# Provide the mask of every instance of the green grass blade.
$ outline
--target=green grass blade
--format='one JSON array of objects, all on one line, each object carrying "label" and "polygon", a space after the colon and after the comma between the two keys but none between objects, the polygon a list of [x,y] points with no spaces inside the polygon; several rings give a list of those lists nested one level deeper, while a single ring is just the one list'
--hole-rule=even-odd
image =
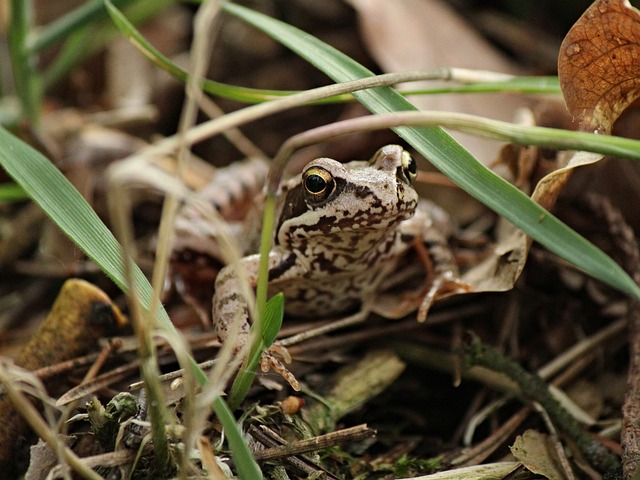
[{"label": "green grass blade", "polygon": [[[78,247],[86,253],[124,292],[128,292],[121,247],[115,238],[86,201],[60,171],[41,154],[0,127],[0,164],[29,195]],[[224,401],[219,396],[213,403],[214,411],[225,428],[235,463],[242,478],[257,480],[262,478],[260,471],[244,441],[232,414]],[[133,263],[133,283],[144,307],[148,310],[152,304],[153,291],[151,286],[140,269]],[[160,326],[174,333],[175,329],[164,309],[161,305],[156,311],[156,317]],[[192,359],[191,364],[198,382],[204,385],[207,377]]]},{"label": "green grass blade", "polygon": [[[114,23],[121,33],[126,36],[141,53],[157,66],[179,80],[185,82],[189,73],[178,66],[167,57],[161,53],[146,40],[122,12],[115,7],[111,2],[107,0],[105,5]],[[258,103],[289,95],[293,92],[273,90],[261,90],[225,84],[207,79],[202,79],[202,89],[207,93],[238,101],[249,103]]]},{"label": "green grass blade", "polygon": [[[511,79],[502,81],[447,85],[439,87],[430,87],[400,92],[404,95],[424,95],[448,93],[485,93],[509,91],[514,92],[561,94],[557,77],[515,77]],[[157,66],[181,81],[186,81],[188,73],[173,62],[156,49],[135,27],[128,17],[111,3],[107,1],[105,5],[115,24],[122,34],[126,36],[139,51]],[[203,79],[202,88],[206,93],[246,103],[259,103],[298,93],[298,91],[258,89],[236,86],[214,81],[207,79]],[[347,94],[312,102],[318,104],[353,101],[353,95]]]},{"label": "green grass blade", "polygon": [[522,76],[504,81],[484,82],[446,85],[435,87],[429,87],[417,89],[403,89],[400,93],[405,96],[410,95],[457,93],[489,93],[514,92],[532,94],[561,94],[561,92],[558,78],[550,76]]},{"label": "green grass blade", "polygon": [[[93,0],[85,3],[46,26],[36,33],[33,33],[28,45],[30,52],[37,53],[53,46],[58,42],[66,38],[78,30],[85,28],[88,24],[106,18],[106,12],[104,6],[104,0]],[[141,0],[112,0],[119,6],[123,7]]]},{"label": "green grass blade", "polygon": [[[57,169],[42,155],[12,135],[4,129],[0,128],[0,164],[62,230],[72,240],[123,290],[127,291],[120,246],[111,233],[80,194]],[[142,285],[147,281],[141,271],[136,269],[136,285],[144,303],[148,306],[152,297],[150,287]],[[168,316],[160,321],[170,324]]]},{"label": "green grass blade", "polygon": [[35,73],[35,58],[32,53],[27,47],[27,40],[29,32],[34,28],[29,2],[22,0],[11,0],[9,9],[11,13],[8,28],[8,45],[15,88],[21,105],[21,116],[33,125],[39,124],[42,97],[42,88],[39,76]]},{"label": "green grass blade", "polygon": [[[538,242],[590,275],[636,298],[640,298],[640,289],[619,265],[603,252],[537,204],[519,190],[489,170],[440,128],[432,127],[400,127],[393,130],[407,141],[448,177],[471,195],[524,231]],[[284,23],[236,4],[225,3],[223,9],[256,27],[291,49],[337,82],[342,82],[374,75],[370,71],[345,55],[308,34]],[[392,88],[381,87],[353,94],[372,113],[376,114],[417,109]]]},{"label": "green grass blade", "polygon": [[22,201],[31,199],[29,196],[21,186],[14,183],[6,183],[1,185],[0,186],[0,203],[10,203]]}]

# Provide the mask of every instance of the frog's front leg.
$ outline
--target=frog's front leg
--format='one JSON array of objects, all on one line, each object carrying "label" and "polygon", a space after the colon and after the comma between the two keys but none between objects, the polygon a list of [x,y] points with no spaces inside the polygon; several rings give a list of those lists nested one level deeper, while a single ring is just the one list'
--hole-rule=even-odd
[{"label": "frog's front leg", "polygon": [[[236,268],[242,268],[252,290],[256,286],[257,282],[259,263],[259,254],[242,258],[237,267],[230,265],[223,268],[219,273],[216,279],[212,313],[214,325],[218,337],[221,342],[227,341],[234,329],[238,332],[234,344],[235,350],[238,351],[247,343],[251,324],[247,300],[243,294],[239,278],[236,272]],[[302,274],[303,267],[296,262],[296,258],[293,253],[285,254],[275,249],[269,256],[269,279],[281,280],[295,277]],[[283,347],[274,344],[270,349],[263,354],[263,372],[265,365],[270,365],[288,381],[295,389],[297,383],[293,377],[279,361],[271,353],[282,354]],[[288,354],[285,349],[284,358]]]},{"label": "frog's front leg", "polygon": [[233,330],[237,330],[237,338],[234,343],[237,351],[247,343],[250,326],[250,318],[247,300],[242,293],[241,281],[234,268],[242,269],[252,290],[256,286],[259,258],[258,254],[242,258],[237,266],[233,265],[227,265],[219,271],[215,281],[215,291],[212,302],[212,315],[213,325],[219,340],[223,342],[229,338]]},{"label": "frog's front leg", "polygon": [[[238,266],[228,265],[221,269],[215,281],[215,291],[213,299],[213,323],[220,341],[225,341],[229,336],[236,321],[238,326],[238,338],[235,343],[238,349],[247,342],[250,326],[250,318],[247,299],[243,296],[240,279],[236,273],[236,268],[241,268],[252,290],[256,286],[259,266],[259,255],[255,254],[242,258]],[[269,256],[269,279],[286,268],[290,276],[296,270],[294,253],[284,254],[274,249]]]}]

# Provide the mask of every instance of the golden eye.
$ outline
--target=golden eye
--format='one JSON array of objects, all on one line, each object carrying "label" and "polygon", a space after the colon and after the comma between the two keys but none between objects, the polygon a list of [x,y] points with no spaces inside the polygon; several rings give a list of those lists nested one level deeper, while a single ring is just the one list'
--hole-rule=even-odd
[{"label": "golden eye", "polygon": [[409,183],[413,183],[417,175],[417,164],[414,158],[406,151],[402,151],[402,170],[404,175]]},{"label": "golden eye", "polygon": [[331,173],[323,168],[319,167],[311,167],[303,173],[303,177],[302,177],[305,195],[312,203],[321,203],[329,198],[335,187],[335,181]]}]

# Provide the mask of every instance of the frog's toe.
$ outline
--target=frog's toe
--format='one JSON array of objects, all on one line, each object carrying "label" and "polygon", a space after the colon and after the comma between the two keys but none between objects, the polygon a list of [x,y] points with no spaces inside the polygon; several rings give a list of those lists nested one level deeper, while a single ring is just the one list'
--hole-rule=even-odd
[{"label": "frog's toe", "polygon": [[287,369],[282,361],[278,357],[282,358],[287,363],[291,363],[291,356],[285,347],[277,344],[273,344],[266,350],[262,354],[260,362],[261,366],[261,370],[265,373],[272,369],[286,380],[294,390],[299,391],[300,387],[299,383],[293,374]]},{"label": "frog's toe", "polygon": [[419,308],[417,318],[420,323],[425,322],[429,311],[434,302],[446,295],[465,293],[472,291],[472,286],[464,282],[453,274],[453,272],[446,272],[443,274],[438,276],[433,282],[425,295]]}]

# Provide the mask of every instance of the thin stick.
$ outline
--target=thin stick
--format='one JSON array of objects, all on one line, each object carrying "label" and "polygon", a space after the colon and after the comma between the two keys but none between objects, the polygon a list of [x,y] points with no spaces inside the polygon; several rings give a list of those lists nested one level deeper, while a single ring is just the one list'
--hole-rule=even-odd
[{"label": "thin stick", "polygon": [[[310,438],[291,442],[281,446],[269,448],[255,452],[255,458],[259,461],[268,461],[315,451],[346,443],[361,441],[365,439],[374,437],[376,434],[375,430],[369,428],[365,423],[357,426],[339,430],[331,433]],[[251,426],[252,432],[255,427]]]}]

